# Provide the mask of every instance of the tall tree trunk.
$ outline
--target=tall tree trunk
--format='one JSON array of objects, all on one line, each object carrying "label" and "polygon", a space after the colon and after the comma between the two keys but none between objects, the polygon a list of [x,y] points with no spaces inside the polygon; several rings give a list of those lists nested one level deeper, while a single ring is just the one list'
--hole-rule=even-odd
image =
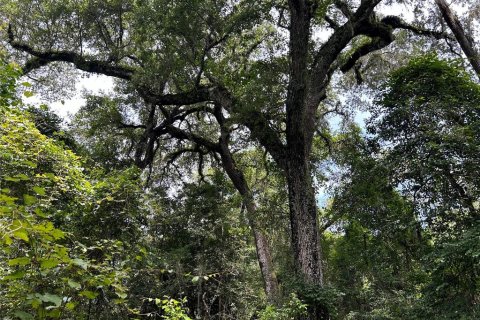
[{"label": "tall tree trunk", "polygon": [[[323,273],[319,231],[317,220],[317,211],[315,195],[309,168],[308,160],[299,162],[295,160],[303,160],[298,158],[290,160],[287,175],[290,213],[290,217],[295,266],[297,273],[305,285],[320,289],[323,285]],[[317,320],[325,320],[330,319],[328,309],[317,302],[306,301],[309,305],[307,316],[300,319]]]},{"label": "tall tree trunk", "polygon": [[480,56],[475,47],[473,40],[465,31],[458,18],[448,5],[445,0],[435,0],[436,3],[441,13],[443,18],[455,36],[463,51],[477,75],[480,79]]},{"label": "tall tree trunk", "polygon": [[295,164],[297,161],[292,161],[289,167],[287,176],[290,212],[290,217],[292,237],[292,242],[295,258],[295,266],[303,281],[308,284],[323,285],[323,276],[321,259],[315,194],[310,175],[308,164]]},{"label": "tall tree trunk", "polygon": [[234,185],[242,197],[243,203],[246,209],[248,222],[253,232],[258,262],[264,283],[264,287],[269,303],[275,304],[279,299],[279,289],[278,282],[274,268],[270,249],[266,235],[256,223],[256,217],[257,211],[255,202],[252,193],[243,173],[237,166],[235,161],[228,147],[229,135],[229,130],[225,126],[225,120],[220,107],[216,106],[215,116],[221,128],[221,135],[219,140],[220,154],[222,162],[222,166]]},{"label": "tall tree trunk", "polygon": [[263,231],[257,226],[256,219],[257,210],[250,190],[242,172],[237,169],[230,154],[225,157],[222,153],[222,161],[227,174],[230,178],[234,185],[241,195],[243,199],[243,203],[246,209],[248,222],[253,233],[258,261],[264,284],[265,293],[270,304],[275,304],[279,299],[279,289],[278,282],[274,268],[267,237]]},{"label": "tall tree trunk", "polygon": [[[309,162],[315,124],[314,114],[311,113],[316,109],[307,107],[307,89],[308,71],[307,67],[310,32],[310,22],[316,7],[316,2],[305,0],[289,0],[290,16],[290,41],[289,45],[290,53],[290,75],[286,105],[286,135],[287,145],[285,157],[286,163],[285,171],[288,186],[291,232],[295,266],[297,274],[307,286],[316,286],[320,288],[323,284],[323,274],[321,260],[316,203]],[[308,314],[305,319],[315,320],[320,319],[329,319],[327,309],[320,305],[315,305],[308,301],[309,305]]]},{"label": "tall tree trunk", "polygon": [[291,18],[290,37],[290,78],[286,103],[287,117],[286,136],[287,140],[286,161],[286,175],[288,186],[292,239],[292,243],[297,271],[307,283],[322,285],[323,281],[320,259],[315,196],[310,173],[309,160],[315,123],[314,117],[310,115],[306,105],[307,91],[307,80],[308,74],[307,70],[308,48],[310,32],[310,22],[314,9],[309,1],[290,1]]}]

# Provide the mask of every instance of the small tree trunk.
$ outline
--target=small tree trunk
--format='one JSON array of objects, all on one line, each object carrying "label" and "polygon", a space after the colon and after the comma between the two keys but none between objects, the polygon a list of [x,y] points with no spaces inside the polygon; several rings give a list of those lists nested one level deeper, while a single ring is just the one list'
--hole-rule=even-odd
[{"label": "small tree trunk", "polygon": [[[272,258],[266,235],[256,224],[256,216],[257,212],[255,203],[250,189],[242,171],[238,169],[231,153],[228,147],[228,133],[223,130],[220,140],[220,152],[223,168],[242,197],[247,213],[248,221],[254,236],[256,251],[260,269],[264,283],[265,292],[269,302],[273,304],[278,301],[279,295],[279,290],[278,283],[274,269]],[[223,124],[222,117],[217,109],[217,115],[220,124]]]},{"label": "small tree trunk", "polygon": [[[256,207],[254,203],[247,185],[245,181],[242,184],[241,180],[240,183],[247,188],[245,189],[243,187],[239,190],[243,198],[243,201],[247,211],[247,217],[249,225],[252,230],[254,238],[258,262],[264,283],[264,287],[268,302],[272,304],[278,303],[279,293],[278,281],[274,269],[272,257],[270,252],[270,248],[265,233],[256,225],[255,216],[257,213]],[[246,193],[242,191],[246,190]]]},{"label": "small tree trunk", "polygon": [[477,75],[480,79],[480,58],[479,53],[475,49],[474,45],[473,40],[470,36],[466,34],[458,18],[448,5],[445,0],[434,0],[439,8],[443,18],[455,36],[463,51]]},{"label": "small tree trunk", "polygon": [[[267,238],[264,232],[259,229],[256,225],[253,219],[249,217],[249,223],[252,229],[254,237],[256,249],[257,257],[262,275],[263,276],[265,292],[269,303],[274,304],[278,302],[280,293],[279,292],[278,281],[274,270],[273,261],[270,253],[270,249]],[[247,204],[247,212],[248,216],[255,214],[255,207],[249,209]]]}]

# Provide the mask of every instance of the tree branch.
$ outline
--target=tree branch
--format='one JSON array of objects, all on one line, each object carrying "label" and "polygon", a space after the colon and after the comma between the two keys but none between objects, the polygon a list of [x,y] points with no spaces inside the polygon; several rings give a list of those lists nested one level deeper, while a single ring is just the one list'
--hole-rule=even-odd
[{"label": "tree branch", "polygon": [[434,0],[439,8],[444,19],[451,30],[454,34],[459,44],[480,80],[480,54],[476,51],[473,40],[470,36],[466,34],[464,29],[457,16],[450,9],[446,1],[442,0]]},{"label": "tree branch", "polygon": [[130,81],[136,69],[125,66],[113,65],[105,61],[95,60],[89,60],[74,52],[68,51],[41,51],[32,47],[27,44],[16,41],[11,24],[8,25],[8,41],[11,46],[16,49],[27,53],[36,57],[32,60],[29,60],[25,66],[24,74],[32,70],[40,67],[52,62],[64,62],[73,63],[76,68],[86,72],[102,74]]},{"label": "tree branch", "polygon": [[341,71],[345,73],[355,66],[356,62],[362,57],[370,53],[384,48],[391,44],[395,40],[393,33],[394,29],[403,29],[411,31],[418,35],[434,37],[436,39],[450,39],[451,37],[447,34],[441,31],[429,30],[407,24],[398,17],[394,16],[387,16],[377,23],[373,23],[368,26],[363,27],[362,33],[372,37],[371,42],[365,44],[358,48],[340,68]]}]

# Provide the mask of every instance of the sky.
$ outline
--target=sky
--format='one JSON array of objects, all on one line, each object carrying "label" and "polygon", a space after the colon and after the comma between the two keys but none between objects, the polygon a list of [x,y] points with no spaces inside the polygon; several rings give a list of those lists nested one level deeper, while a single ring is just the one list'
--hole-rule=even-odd
[{"label": "sky", "polygon": [[93,74],[86,78],[78,77],[75,86],[75,92],[72,97],[63,101],[59,100],[57,101],[46,101],[44,98],[37,94],[29,98],[24,98],[24,102],[36,105],[44,103],[48,105],[52,110],[68,122],[69,118],[78,111],[80,107],[84,105],[86,101],[82,96],[82,92],[88,91],[93,94],[97,94],[101,92],[110,93],[108,92],[113,92],[114,83],[113,78],[106,76]]}]

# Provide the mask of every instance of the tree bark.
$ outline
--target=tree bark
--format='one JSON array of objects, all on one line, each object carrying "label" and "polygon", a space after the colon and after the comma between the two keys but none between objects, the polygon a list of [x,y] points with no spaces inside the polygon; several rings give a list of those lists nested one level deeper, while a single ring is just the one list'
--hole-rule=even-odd
[{"label": "tree bark", "polygon": [[315,194],[310,175],[310,171],[307,163],[299,164],[296,161],[290,161],[288,176],[288,183],[289,203],[292,238],[292,242],[295,258],[295,265],[297,270],[305,283],[323,286],[323,275],[321,259],[320,246],[317,218],[317,209],[316,205]]},{"label": "tree bark", "polygon": [[315,197],[310,177],[309,165],[308,165],[312,140],[314,119],[306,116],[307,63],[308,55],[308,47],[310,35],[310,22],[312,14],[312,5],[307,1],[289,1],[291,15],[290,28],[290,78],[286,106],[287,115],[286,134],[287,141],[286,160],[286,175],[288,187],[291,228],[295,267],[298,274],[306,283],[322,285],[322,274],[318,246],[319,242],[316,224],[316,213]]},{"label": "tree bark", "polygon": [[473,40],[470,36],[465,33],[465,31],[458,18],[448,5],[445,0],[435,0],[436,3],[441,13],[443,18],[453,33],[455,37],[469,61],[480,80],[480,56],[476,49]]},{"label": "tree bark", "polygon": [[229,137],[229,132],[225,125],[225,120],[220,107],[218,105],[215,109],[215,116],[221,128],[221,134],[219,140],[219,151],[221,158],[223,168],[242,197],[243,203],[246,209],[248,222],[253,233],[256,248],[257,258],[264,283],[265,292],[269,303],[274,304],[278,302],[280,293],[279,290],[278,282],[274,268],[271,252],[266,235],[257,224],[256,219],[257,210],[253,195],[242,171],[238,168],[234,159],[228,147]]},{"label": "tree bark", "polygon": [[257,225],[255,217],[257,213],[256,207],[250,190],[242,172],[237,169],[229,151],[227,154],[221,154],[223,165],[227,174],[242,197],[244,205],[246,209],[248,222],[253,233],[258,261],[264,284],[265,292],[269,303],[274,304],[279,301],[279,290],[278,281],[274,269],[273,262],[267,238],[264,232]]},{"label": "tree bark", "polygon": [[[309,162],[315,124],[315,115],[316,105],[312,108],[307,104],[308,80],[308,51],[310,35],[310,23],[316,8],[316,3],[306,0],[293,1],[289,1],[291,18],[290,23],[290,75],[286,105],[286,134],[287,146],[285,155],[286,165],[285,170],[288,188],[292,247],[294,254],[294,262],[297,275],[307,287],[314,286],[323,287],[323,272],[322,267],[316,203]],[[304,319],[329,319],[328,313],[325,306],[310,304],[308,314]]]}]

